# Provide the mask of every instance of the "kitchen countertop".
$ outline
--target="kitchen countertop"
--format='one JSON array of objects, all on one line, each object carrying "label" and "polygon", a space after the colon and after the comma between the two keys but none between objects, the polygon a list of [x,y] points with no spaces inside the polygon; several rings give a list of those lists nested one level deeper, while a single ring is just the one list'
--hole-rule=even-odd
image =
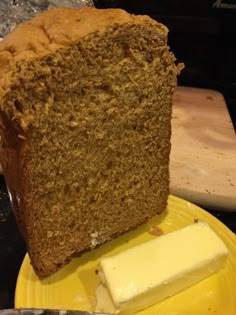
[{"label": "kitchen countertop", "polygon": [[[9,206],[9,201],[7,192],[3,176],[0,174],[0,280],[0,309],[14,307],[14,293],[16,281],[19,269],[24,256],[26,252],[25,244],[20,234],[16,224],[14,216]],[[215,216],[220,220],[234,232],[236,233],[236,212],[223,212],[216,210],[209,210],[205,209]]]}]

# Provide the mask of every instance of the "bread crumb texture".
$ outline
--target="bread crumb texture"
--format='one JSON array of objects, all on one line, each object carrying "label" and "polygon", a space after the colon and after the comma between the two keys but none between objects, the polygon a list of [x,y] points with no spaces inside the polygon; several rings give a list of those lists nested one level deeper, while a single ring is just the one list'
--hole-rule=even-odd
[{"label": "bread crumb texture", "polygon": [[133,16],[121,10],[100,10],[92,8],[74,9],[64,9],[60,8],[47,11],[19,26],[0,43],[0,103],[2,147],[0,157],[6,179],[12,194],[17,220],[27,243],[29,255],[36,273],[41,277],[50,275],[66,264],[74,253],[80,253],[103,243],[137,226],[165,209],[169,190],[169,179],[170,127],[172,96],[176,83],[176,77],[179,71],[174,58],[167,45],[167,28],[146,16]]}]

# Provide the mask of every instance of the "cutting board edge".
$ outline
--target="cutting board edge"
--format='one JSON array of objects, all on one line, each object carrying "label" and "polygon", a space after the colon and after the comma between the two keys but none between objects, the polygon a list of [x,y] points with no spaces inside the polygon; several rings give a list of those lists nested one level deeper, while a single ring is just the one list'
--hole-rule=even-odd
[{"label": "cutting board edge", "polygon": [[177,188],[172,186],[170,188],[170,194],[191,202],[204,208],[217,210],[221,211],[232,212],[236,212],[236,196],[231,196],[227,197],[223,196],[212,195],[212,199],[210,194],[205,194],[200,192],[186,191],[186,189]]}]

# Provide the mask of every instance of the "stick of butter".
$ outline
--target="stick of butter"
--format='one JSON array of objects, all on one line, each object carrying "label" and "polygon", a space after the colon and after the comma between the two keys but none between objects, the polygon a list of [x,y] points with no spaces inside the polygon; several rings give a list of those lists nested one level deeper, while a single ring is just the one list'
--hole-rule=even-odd
[{"label": "stick of butter", "polygon": [[112,313],[124,312],[130,314],[142,309],[146,308],[189,287],[216,272],[222,267],[228,254],[228,250],[224,243],[210,227],[206,222],[200,222],[188,226],[184,228],[161,236],[124,251],[114,256],[100,259],[100,275],[102,282],[98,287],[96,291],[97,303],[97,311]]}]

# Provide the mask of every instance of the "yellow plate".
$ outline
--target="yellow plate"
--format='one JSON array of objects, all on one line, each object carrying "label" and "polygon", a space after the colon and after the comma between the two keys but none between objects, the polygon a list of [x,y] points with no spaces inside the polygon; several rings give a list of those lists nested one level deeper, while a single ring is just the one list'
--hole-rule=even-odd
[{"label": "yellow plate", "polygon": [[[17,283],[15,297],[15,307],[55,308],[70,309],[77,309],[90,311],[94,310],[95,302],[94,292],[98,283],[98,279],[95,270],[100,257],[106,255],[110,255],[155,237],[150,234],[150,227],[154,225],[159,227],[166,233],[180,228],[192,223],[196,219],[207,221],[223,240],[229,249],[230,253],[225,268],[194,286],[143,311],[136,314],[139,315],[191,315],[236,315],[236,236],[219,221],[208,213],[196,206],[188,202],[172,196],[169,197],[167,212],[155,218],[150,222],[133,231],[127,233],[121,237],[77,258],[73,259],[70,264],[65,267],[54,275],[42,281],[37,278],[31,266],[28,255],[26,255],[20,270]],[[144,270],[142,272],[148,272]]]}]

